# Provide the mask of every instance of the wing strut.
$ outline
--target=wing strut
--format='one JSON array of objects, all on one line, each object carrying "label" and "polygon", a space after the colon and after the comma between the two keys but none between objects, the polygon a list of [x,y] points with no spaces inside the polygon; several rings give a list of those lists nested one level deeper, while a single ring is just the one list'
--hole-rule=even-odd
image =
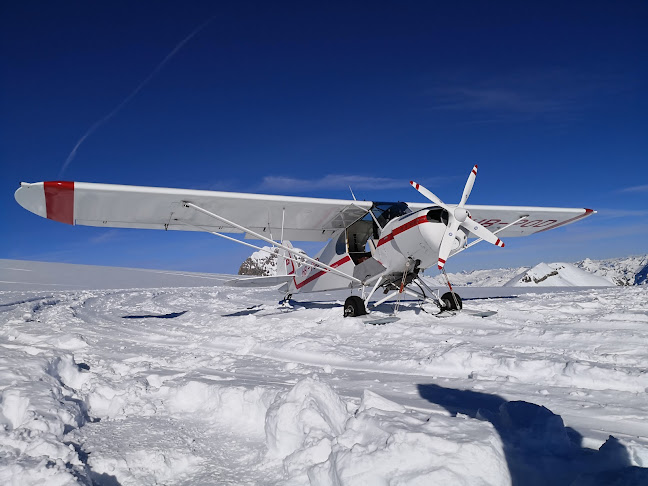
[{"label": "wing strut", "polygon": [[[183,201],[184,207],[194,209],[206,215],[219,220],[225,223],[267,242],[290,253],[291,249],[264,236],[229,220],[192,203],[187,201]],[[345,273],[335,268],[325,264],[306,255],[300,255],[300,257],[308,261],[318,268],[324,269],[337,274],[357,283],[362,284],[361,280]],[[223,235],[217,234],[220,236],[225,236]],[[241,242],[232,238],[234,240]]]},{"label": "wing strut", "polygon": [[[519,222],[528,217],[528,215],[524,215],[519,218],[511,223],[493,232],[495,235]],[[482,241],[484,241],[483,238],[478,238],[477,240],[462,248],[451,255],[454,256],[463,251],[473,246]]]},{"label": "wing strut", "polygon": [[[237,239],[217,232],[211,231],[201,226],[190,223],[176,218],[174,221],[189,226],[196,228],[200,230],[223,238],[229,240],[272,255],[277,255],[277,254],[262,247],[257,246]],[[297,265],[301,265],[303,262],[290,257],[285,255],[281,258],[285,258],[297,264]]]}]

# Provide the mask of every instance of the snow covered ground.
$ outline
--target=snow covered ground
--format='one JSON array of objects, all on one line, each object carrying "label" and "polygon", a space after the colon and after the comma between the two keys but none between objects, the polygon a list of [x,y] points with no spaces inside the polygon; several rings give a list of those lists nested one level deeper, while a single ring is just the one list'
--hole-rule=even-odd
[{"label": "snow covered ground", "polygon": [[[28,286],[26,277],[16,277],[22,267],[31,271],[31,283],[50,283],[51,266],[5,261],[0,280],[11,282],[0,295],[0,484],[97,484],[101,485],[206,484],[364,485],[409,484],[541,485],[648,484],[648,288],[644,286],[562,290],[500,289],[501,298],[466,300],[466,308],[497,311],[497,315],[484,319],[463,314],[442,318],[430,316],[411,303],[401,306],[400,321],[374,327],[357,318],[344,319],[339,305],[345,294],[302,296],[292,310],[277,309],[274,290],[228,288],[219,283],[224,277],[195,274],[175,275],[184,281],[174,288],[172,271],[157,286],[127,269],[112,269],[109,277],[101,271],[69,267],[79,287]],[[122,283],[120,288],[107,290],[109,279]],[[209,286],[190,286],[192,278]]]}]

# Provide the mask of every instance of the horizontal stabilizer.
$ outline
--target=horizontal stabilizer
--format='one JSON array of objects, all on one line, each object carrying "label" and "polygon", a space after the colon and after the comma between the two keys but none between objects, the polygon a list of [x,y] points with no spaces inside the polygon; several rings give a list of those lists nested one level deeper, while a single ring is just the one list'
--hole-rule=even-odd
[{"label": "horizontal stabilizer", "polygon": [[224,285],[235,287],[253,288],[258,287],[271,287],[292,281],[293,277],[292,275],[278,275],[274,276],[266,276],[234,279],[224,283]]}]

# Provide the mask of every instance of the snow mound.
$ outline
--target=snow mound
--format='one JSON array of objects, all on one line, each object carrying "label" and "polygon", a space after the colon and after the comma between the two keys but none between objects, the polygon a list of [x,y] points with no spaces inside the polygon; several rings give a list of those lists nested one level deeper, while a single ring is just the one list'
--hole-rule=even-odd
[{"label": "snow mound", "polygon": [[52,358],[34,356],[27,358],[15,349],[3,350],[0,382],[6,384],[0,394],[0,458],[0,484],[30,485],[41,484],[55,485],[78,484],[77,478],[86,477],[86,470],[73,446],[67,443],[64,437],[66,432],[81,426],[88,420],[84,406],[67,383],[81,383],[84,379],[83,374],[71,355],[63,355]]},{"label": "snow mound", "polygon": [[[508,484],[510,479],[501,441],[491,425],[484,422],[471,422],[442,415],[423,416],[399,411],[399,405],[373,393],[365,392],[358,411],[348,420],[344,432],[334,441],[329,459],[309,470],[309,478],[314,485],[408,484],[413,485],[446,484],[466,484],[493,485]],[[468,463],[472,464],[470,468],[464,467]]]},{"label": "snow mound", "polygon": [[[284,472],[294,484],[331,485],[404,484],[474,484],[485,485],[508,484],[510,479],[501,441],[492,426],[486,422],[468,421],[440,415],[429,416],[414,412],[406,412],[404,407],[365,389],[359,408],[347,403],[327,384],[313,378],[300,380],[284,397],[279,397],[269,409],[266,418],[266,438],[270,455],[283,457]],[[473,465],[467,471],[466,463]]]},{"label": "snow mound", "polygon": [[207,421],[225,423],[231,426],[252,430],[262,428],[266,418],[266,412],[276,395],[274,391],[261,387],[248,388],[239,386],[227,386],[208,384],[196,381],[191,381],[177,388],[162,387],[159,397],[165,397],[166,409],[174,415],[199,414]]},{"label": "snow mound", "polygon": [[287,394],[276,401],[268,410],[265,424],[266,438],[269,451],[276,456],[284,458],[292,454],[325,458],[330,451],[330,442],[332,438],[340,434],[348,417],[346,405],[338,395],[327,385],[312,378],[307,378],[298,382]]},{"label": "snow mound", "polygon": [[506,286],[517,287],[535,286],[554,287],[602,287],[611,286],[612,282],[606,278],[594,275],[571,264],[567,263],[540,263],[534,267],[516,276],[504,285]]}]

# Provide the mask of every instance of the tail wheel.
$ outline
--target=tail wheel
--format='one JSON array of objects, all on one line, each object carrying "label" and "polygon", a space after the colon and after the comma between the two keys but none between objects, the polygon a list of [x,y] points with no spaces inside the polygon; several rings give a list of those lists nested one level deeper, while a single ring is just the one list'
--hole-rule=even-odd
[{"label": "tail wheel", "polygon": [[[441,301],[445,304],[445,310],[458,310],[462,309],[462,299],[457,293],[447,292],[441,297]],[[456,303],[455,301],[456,298]]]},{"label": "tail wheel", "polygon": [[344,317],[355,317],[360,316],[368,314],[367,313],[364,302],[360,297],[356,296],[351,296],[346,299],[344,306]]}]

